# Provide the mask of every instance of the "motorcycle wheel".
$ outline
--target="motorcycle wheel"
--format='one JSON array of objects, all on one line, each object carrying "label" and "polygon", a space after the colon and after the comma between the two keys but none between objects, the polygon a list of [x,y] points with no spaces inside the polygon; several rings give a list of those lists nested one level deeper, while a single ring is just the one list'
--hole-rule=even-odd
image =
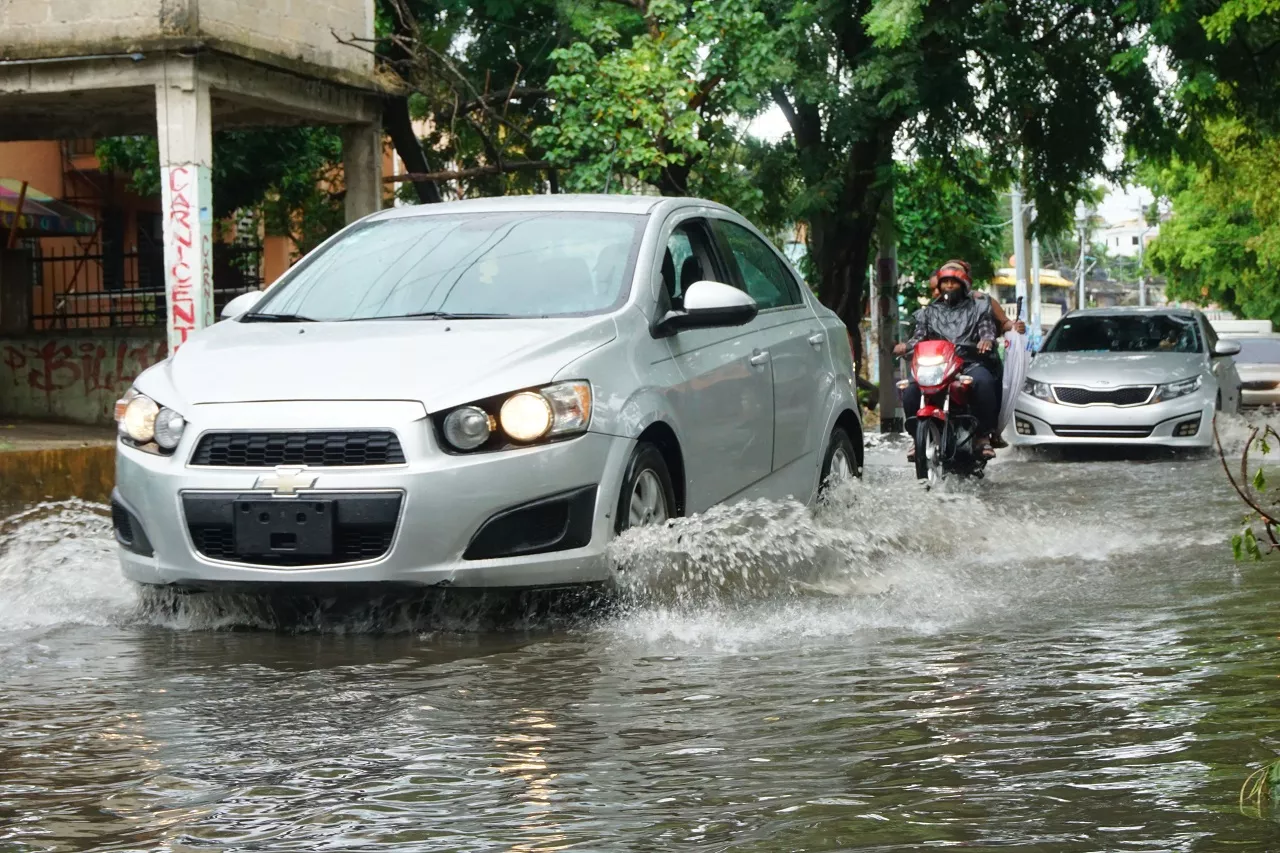
[{"label": "motorcycle wheel", "polygon": [[917,425],[915,442],[916,446],[915,463],[917,479],[927,480],[930,486],[937,484],[943,479],[942,434],[939,424],[931,418],[922,418]]}]

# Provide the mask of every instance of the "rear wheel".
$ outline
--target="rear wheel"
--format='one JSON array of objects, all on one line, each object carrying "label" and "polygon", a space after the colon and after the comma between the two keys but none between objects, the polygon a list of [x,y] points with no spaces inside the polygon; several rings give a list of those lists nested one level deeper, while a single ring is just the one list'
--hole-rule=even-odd
[{"label": "rear wheel", "polygon": [[640,441],[634,449],[625,472],[617,509],[615,529],[619,533],[634,527],[663,524],[675,515],[676,502],[671,478],[664,458],[655,445]]},{"label": "rear wheel", "polygon": [[917,479],[926,479],[931,487],[941,481],[944,476],[942,454],[942,435],[940,425],[931,418],[921,418],[917,425],[915,463]]}]

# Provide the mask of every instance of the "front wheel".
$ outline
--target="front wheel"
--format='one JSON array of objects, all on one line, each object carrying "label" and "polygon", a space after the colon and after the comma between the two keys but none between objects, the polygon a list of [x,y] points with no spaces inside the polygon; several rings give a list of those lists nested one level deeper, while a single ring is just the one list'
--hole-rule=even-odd
[{"label": "front wheel", "polygon": [[640,441],[634,449],[625,472],[618,502],[615,529],[619,533],[634,527],[663,524],[676,515],[676,502],[671,478],[664,458],[655,445]]},{"label": "front wheel", "polygon": [[927,480],[930,486],[935,485],[944,478],[942,451],[942,432],[939,423],[931,418],[921,418],[917,425],[915,443],[916,447],[915,462],[917,479]]}]

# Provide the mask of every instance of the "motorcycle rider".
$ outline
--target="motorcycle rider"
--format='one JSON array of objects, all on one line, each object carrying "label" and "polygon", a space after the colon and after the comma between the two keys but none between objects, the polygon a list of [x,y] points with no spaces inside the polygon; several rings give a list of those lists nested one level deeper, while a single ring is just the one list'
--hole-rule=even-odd
[{"label": "motorcycle rider", "polygon": [[[986,459],[995,456],[989,437],[997,425],[1001,398],[1001,388],[991,361],[998,358],[994,352],[997,324],[988,300],[980,303],[971,297],[971,281],[968,273],[961,264],[948,264],[939,269],[937,275],[940,297],[917,312],[915,332],[908,341],[897,345],[893,350],[896,355],[908,354],[921,341],[929,339],[945,339],[961,350],[957,353],[964,361],[963,372],[973,378],[972,411],[978,422],[979,437],[975,439],[975,450]],[[913,379],[902,395],[908,430],[914,432],[915,413],[920,409],[921,392]]]},{"label": "motorcycle rider", "polygon": [[[1013,330],[1020,334],[1026,334],[1026,324],[1021,318],[1010,320],[997,300],[989,294],[970,289],[971,298],[990,307],[1000,336]],[[1003,381],[1003,364],[998,358],[992,360],[989,365],[998,381]],[[943,267],[959,266],[972,277],[970,264],[962,259],[947,260]],[[993,431],[990,437],[992,448],[1001,449],[1009,446],[998,432]],[[932,298],[936,300],[941,294],[938,285],[937,273],[929,281]],[[908,462],[914,460],[913,454],[909,454]]]}]

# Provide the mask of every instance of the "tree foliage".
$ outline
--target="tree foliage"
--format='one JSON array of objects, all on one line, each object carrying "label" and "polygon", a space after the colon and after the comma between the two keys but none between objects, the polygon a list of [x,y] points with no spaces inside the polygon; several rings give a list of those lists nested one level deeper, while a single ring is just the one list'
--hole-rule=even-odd
[{"label": "tree foliage", "polygon": [[[343,220],[343,196],[341,190],[342,143],[340,135],[333,129],[321,127],[288,127],[214,132],[211,177],[214,217],[221,220],[240,211],[261,209],[274,232],[293,236],[298,252],[305,252],[341,227]],[[103,168],[130,174],[130,187],[140,195],[159,195],[161,187],[158,147],[154,136],[103,138],[95,148]]]},{"label": "tree foliage", "polygon": [[946,260],[960,258],[970,262],[975,282],[992,277],[1000,252],[1003,227],[1001,197],[981,153],[973,149],[961,149],[955,162],[950,163],[921,159],[898,165],[895,170],[894,206],[897,234],[897,257],[899,274],[912,280],[902,288],[910,306],[917,297],[926,295],[928,277]]},{"label": "tree foliage", "polygon": [[1249,318],[1269,319],[1280,324],[1280,200],[1277,196],[1276,174],[1280,174],[1280,137],[1252,135],[1240,121],[1217,121],[1208,128],[1206,138],[1211,144],[1213,159],[1190,161],[1176,158],[1165,167],[1150,170],[1149,183],[1157,193],[1173,200],[1173,213],[1146,255],[1151,268],[1168,279],[1168,296],[1201,304],[1215,303]]}]

